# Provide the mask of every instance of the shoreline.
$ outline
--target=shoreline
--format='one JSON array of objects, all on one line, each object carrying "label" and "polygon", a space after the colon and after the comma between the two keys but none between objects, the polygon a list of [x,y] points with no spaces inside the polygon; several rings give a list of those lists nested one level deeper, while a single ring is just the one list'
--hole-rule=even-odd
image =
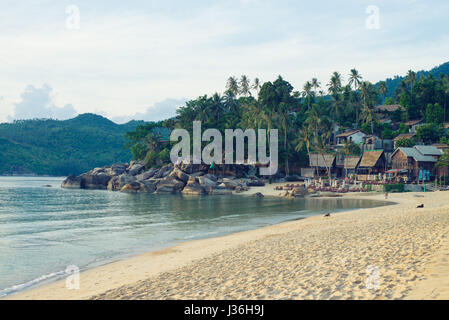
[{"label": "shoreline", "polygon": [[[240,232],[218,237],[187,241],[161,250],[152,251],[130,258],[109,263],[80,272],[80,290],[66,290],[65,281],[61,280],[9,295],[3,298],[8,299],[86,299],[93,297],[111,299],[121,298],[128,299],[151,298],[151,291],[149,296],[142,296],[142,292],[133,296],[141,282],[145,283],[153,279],[158,279],[167,274],[176,275],[178,270],[188,269],[210,259],[215,259],[231,251],[239,251],[247,245],[261,243],[268,239],[281,237],[300,231],[323,231],[323,226],[329,229],[328,221],[348,219],[353,221],[362,214],[376,215],[376,208],[345,211],[334,214],[329,220],[320,216],[314,216],[269,226],[258,229]],[[414,193],[390,194],[389,199],[385,200],[383,194],[375,193],[351,193],[342,195],[342,199],[357,199],[378,200],[392,202],[387,211],[410,211],[417,204],[436,194],[443,194],[443,192],[435,192],[433,193]],[[261,192],[267,196],[277,196],[278,191],[273,190],[274,185],[269,185],[265,187],[254,187],[238,195],[249,196],[257,192]],[[278,298],[267,296],[246,296],[236,297],[231,294],[229,297],[223,296],[206,296],[201,298],[262,298]],[[431,200],[437,210],[449,205],[449,200],[439,203]],[[183,296],[165,297],[178,299],[189,298],[198,298],[187,295]],[[129,293],[125,295],[116,295],[127,287]],[[164,296],[154,295],[155,299],[164,299]],[[428,290],[427,286],[420,284],[426,288],[419,291]],[[438,268],[438,258],[434,264]],[[419,293],[413,296],[420,298]],[[292,296],[293,299],[301,297]]]}]

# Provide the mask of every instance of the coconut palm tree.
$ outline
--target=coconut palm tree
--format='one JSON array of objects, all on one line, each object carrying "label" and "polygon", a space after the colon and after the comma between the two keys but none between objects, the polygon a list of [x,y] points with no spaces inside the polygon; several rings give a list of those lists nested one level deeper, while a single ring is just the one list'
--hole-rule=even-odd
[{"label": "coconut palm tree", "polygon": [[374,87],[370,82],[366,81],[365,81],[361,83],[360,87],[360,91],[363,102],[363,108],[361,116],[363,120],[364,118],[365,123],[370,123],[371,125],[371,132],[373,135],[374,131],[374,122],[375,118],[373,102],[373,97],[375,93]]},{"label": "coconut palm tree", "polygon": [[380,83],[379,81],[378,90],[380,94],[381,94],[383,98],[382,102],[383,104],[386,98],[387,92],[388,88],[387,90],[386,82],[385,81],[381,81]]},{"label": "coconut palm tree", "polygon": [[312,78],[311,84],[314,90],[315,94],[317,93],[317,89],[321,87],[321,85],[319,81],[318,82],[317,78]]},{"label": "coconut palm tree", "polygon": [[308,110],[310,107],[310,101],[313,94],[312,88],[313,86],[311,82],[307,81],[304,85],[303,89],[302,96],[307,98],[307,104]]},{"label": "coconut palm tree", "polygon": [[211,113],[215,116],[215,119],[217,123],[220,119],[220,117],[224,112],[225,108],[224,107],[224,101],[223,97],[218,94],[219,93],[214,93],[214,95],[212,97]]},{"label": "coconut palm tree", "polygon": [[354,88],[354,91],[358,90],[362,81],[362,77],[360,73],[354,68],[350,70],[349,79],[349,85]]},{"label": "coconut palm tree", "polygon": [[338,95],[341,91],[342,87],[341,76],[341,74],[337,72],[334,72],[327,86],[328,86],[329,93],[333,96],[334,96]]},{"label": "coconut palm tree", "polygon": [[290,110],[289,106],[285,103],[281,102],[278,109],[277,113],[280,126],[282,128],[284,135],[284,141],[285,163],[285,171],[286,175],[289,175],[288,148],[287,133],[289,126],[289,116]]},{"label": "coconut palm tree", "polygon": [[300,151],[305,145],[308,155],[310,152],[310,147],[312,136],[312,132],[311,127],[307,125],[303,125],[301,129],[298,132],[295,141],[295,151]]},{"label": "coconut palm tree", "polygon": [[409,70],[407,74],[407,81],[410,85],[410,92],[413,93],[413,88],[416,81],[416,73],[414,71],[410,70]]},{"label": "coconut palm tree", "polygon": [[235,97],[239,94],[239,87],[237,79],[233,76],[231,76],[230,78],[229,76],[226,87],[227,91],[228,91],[233,94],[234,98]]},{"label": "coconut palm tree", "polygon": [[256,77],[254,80],[252,87],[252,89],[256,90],[257,94],[258,94],[261,87],[260,81],[259,78]]},{"label": "coconut palm tree", "polygon": [[240,81],[240,91],[239,89],[240,94],[241,94],[246,97],[248,94],[251,95],[250,88],[250,82],[247,76],[246,75],[242,75]]},{"label": "coconut palm tree", "polygon": [[[350,70],[349,79],[349,83],[348,81],[349,86],[354,88],[354,91],[358,91],[360,88],[361,83],[363,78],[361,74],[354,68]],[[354,106],[356,114],[356,126],[358,126],[359,116],[359,110],[360,108],[358,104],[358,102],[356,99]]]}]

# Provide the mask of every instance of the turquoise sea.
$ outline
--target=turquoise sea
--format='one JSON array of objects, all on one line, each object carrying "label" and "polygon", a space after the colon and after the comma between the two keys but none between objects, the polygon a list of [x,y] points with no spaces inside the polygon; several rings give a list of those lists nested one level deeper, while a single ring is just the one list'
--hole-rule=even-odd
[{"label": "turquoise sea", "polygon": [[180,242],[223,235],[262,227],[290,220],[303,218],[314,215],[351,209],[380,206],[387,203],[362,200],[334,199],[298,199],[290,201],[265,197],[261,199],[241,196],[188,196],[174,195],[128,194],[116,192],[89,190],[70,190],[59,188],[63,178],[43,177],[0,177],[0,297],[65,276],[67,266],[76,265],[82,270],[149,251],[168,247]]}]

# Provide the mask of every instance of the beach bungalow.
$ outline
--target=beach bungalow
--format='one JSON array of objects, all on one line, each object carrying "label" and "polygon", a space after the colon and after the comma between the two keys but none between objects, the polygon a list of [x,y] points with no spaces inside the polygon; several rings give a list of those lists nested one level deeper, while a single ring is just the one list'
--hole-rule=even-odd
[{"label": "beach bungalow", "polygon": [[[420,177],[420,171],[421,173],[421,178],[425,175],[425,180],[432,175],[433,175],[435,164],[437,161],[433,156],[425,155],[419,152],[418,148],[409,148],[401,147],[396,149],[392,156],[392,169],[403,170],[407,170],[408,174],[408,181],[417,181]],[[422,173],[425,173],[423,176]]]},{"label": "beach bungalow", "polygon": [[397,141],[402,140],[411,140],[416,138],[416,133],[406,133],[404,134],[400,134],[396,137],[393,139],[394,145],[394,149],[398,148],[397,147]]},{"label": "beach bungalow", "polygon": [[418,145],[414,146],[414,148],[423,155],[428,156],[434,157],[437,162],[443,153],[441,150],[434,146],[430,145],[431,146],[421,145]]},{"label": "beach bungalow", "polygon": [[361,131],[362,130],[357,129],[355,130],[350,130],[343,133],[337,135],[336,137],[337,143],[336,141],[337,146],[342,146],[346,143],[348,142],[352,142],[359,145],[363,144],[366,134]]},{"label": "beach bungalow", "polygon": [[364,151],[357,171],[358,175],[358,180],[372,180],[373,176],[385,172],[387,164],[386,156],[385,155],[384,150],[376,150],[372,151]]},{"label": "beach bungalow", "polygon": [[346,156],[344,159],[344,166],[345,176],[348,177],[349,177],[357,173],[357,171],[361,158],[360,156]]},{"label": "beach bungalow", "polygon": [[408,128],[410,133],[416,133],[416,129],[424,124],[422,120],[421,119],[419,120],[413,120],[405,122],[405,124]]},{"label": "beach bungalow", "polygon": [[331,173],[335,173],[336,156],[333,154],[325,154],[313,153],[309,153],[309,166],[314,169],[315,175],[318,176],[326,176],[327,174],[327,170],[330,169]]}]

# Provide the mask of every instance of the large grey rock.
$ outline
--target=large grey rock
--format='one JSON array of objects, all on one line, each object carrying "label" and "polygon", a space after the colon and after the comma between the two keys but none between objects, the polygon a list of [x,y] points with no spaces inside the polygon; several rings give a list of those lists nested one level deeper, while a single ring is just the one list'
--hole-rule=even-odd
[{"label": "large grey rock", "polygon": [[173,165],[171,164],[164,166],[157,171],[154,175],[153,178],[163,178],[169,175],[173,169]]},{"label": "large grey rock", "polygon": [[126,172],[127,165],[125,164],[114,164],[109,168],[107,169],[107,173],[112,176],[117,176],[122,174]]},{"label": "large grey rock", "polygon": [[123,192],[129,193],[133,193],[137,192],[142,188],[141,183],[137,182],[132,182],[132,183],[124,185],[121,189],[120,191]]},{"label": "large grey rock", "polygon": [[145,166],[143,164],[139,163],[133,163],[133,165],[129,167],[129,171],[128,169],[129,174],[135,176],[141,173],[145,170]]},{"label": "large grey rock", "polygon": [[172,176],[168,176],[162,179],[161,179],[157,185],[156,193],[172,193],[179,192],[183,189],[186,184],[182,181]]},{"label": "large grey rock", "polygon": [[198,184],[187,184],[182,191],[183,194],[192,195],[199,195],[204,194],[206,193],[205,188],[201,186]]},{"label": "large grey rock", "polygon": [[63,188],[72,189],[81,189],[82,187],[82,178],[78,176],[78,177],[74,175],[70,175],[61,183],[61,187]]},{"label": "large grey rock", "polygon": [[171,176],[175,177],[180,180],[184,182],[186,184],[189,179],[189,175],[185,173],[181,170],[179,168],[175,168],[171,171],[170,176]]},{"label": "large grey rock", "polygon": [[198,177],[199,184],[204,187],[213,187],[217,186],[217,184],[216,182],[209,179],[204,176],[199,176],[201,177]]},{"label": "large grey rock", "polygon": [[193,163],[186,164],[184,163],[179,166],[182,171],[190,175],[195,173],[200,172],[207,173],[207,172],[209,169],[209,165],[201,164],[191,164]]},{"label": "large grey rock", "polygon": [[212,174],[208,174],[210,173],[206,174],[205,173],[204,177],[215,182],[217,182],[218,178],[218,177]]},{"label": "large grey rock", "polygon": [[228,179],[223,179],[223,180],[222,184],[228,189],[235,190],[240,184],[235,181]]},{"label": "large grey rock", "polygon": [[126,184],[130,184],[136,181],[137,180],[134,176],[127,174],[122,174],[122,175],[114,177],[112,177],[108,184],[107,189],[113,191],[120,191]]},{"label": "large grey rock", "polygon": [[89,173],[81,175],[82,180],[81,185],[82,188],[87,189],[107,189],[108,184],[112,177],[104,173],[92,174]]},{"label": "large grey rock", "polygon": [[121,192],[133,193],[142,192],[147,193],[151,193],[155,191],[156,189],[156,185],[152,183],[148,182],[140,182],[136,181],[129,184],[124,185],[122,189],[121,188]]},{"label": "large grey rock", "polygon": [[151,168],[151,169],[136,176],[136,179],[141,181],[149,179],[153,177],[158,170],[159,169],[153,168]]}]

